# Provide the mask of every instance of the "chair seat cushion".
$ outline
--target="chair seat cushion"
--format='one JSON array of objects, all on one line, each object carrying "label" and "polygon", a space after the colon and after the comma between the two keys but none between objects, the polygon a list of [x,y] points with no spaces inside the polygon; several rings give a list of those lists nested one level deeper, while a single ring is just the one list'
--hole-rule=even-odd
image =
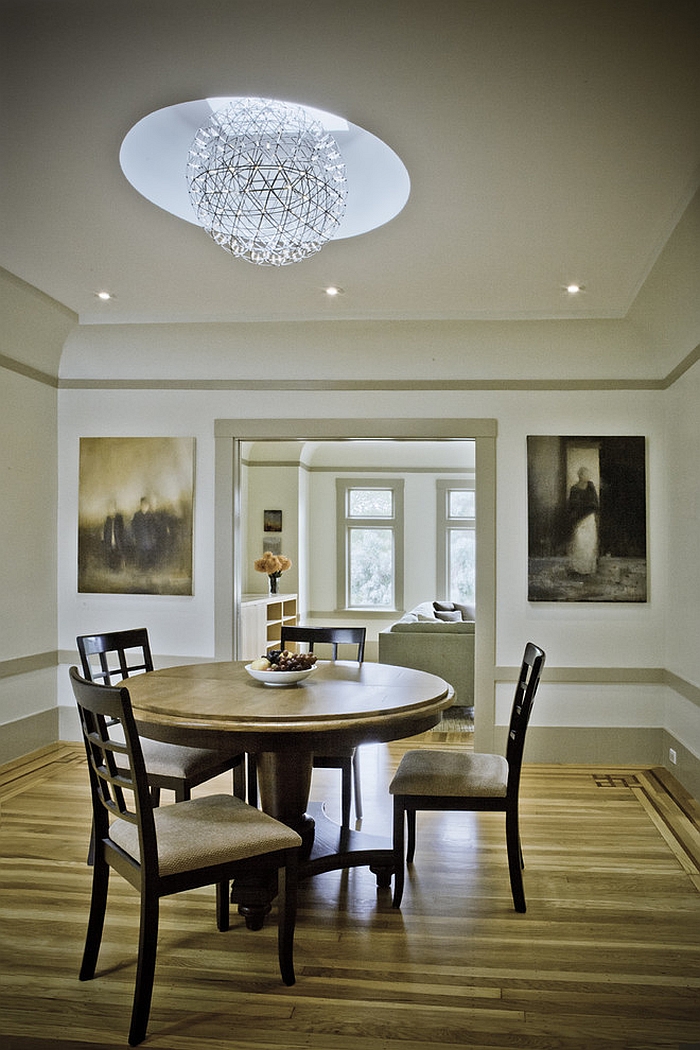
[{"label": "chair seat cushion", "polygon": [[146,767],[149,773],[161,776],[183,779],[197,776],[219,766],[229,760],[233,761],[235,754],[206,749],[168,744],[142,737],[141,742]]},{"label": "chair seat cushion", "polygon": [[396,795],[416,795],[468,797],[505,797],[507,792],[508,764],[502,755],[467,752],[431,750],[415,750],[405,753],[390,786],[390,793]]},{"label": "chair seat cushion", "polygon": [[[211,795],[154,809],[160,875],[167,875],[256,856],[275,850],[293,848],[301,844],[300,836],[284,824],[233,796],[225,795]],[[110,839],[140,863],[140,853],[137,825],[118,818],[110,826]]]}]

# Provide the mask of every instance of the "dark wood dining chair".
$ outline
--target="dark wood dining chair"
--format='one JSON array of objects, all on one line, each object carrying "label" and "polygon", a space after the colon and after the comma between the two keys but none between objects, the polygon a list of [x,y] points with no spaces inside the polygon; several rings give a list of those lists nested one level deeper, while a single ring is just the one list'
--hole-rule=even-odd
[{"label": "dark wood dining chair", "polygon": [[[359,663],[363,663],[366,640],[366,627],[326,627],[282,626],[280,643],[283,650],[291,643],[303,643],[308,647],[308,651],[313,652],[315,644],[326,644],[331,646],[331,660],[337,660],[340,645],[354,646],[355,658]],[[341,770],[341,826],[348,827],[350,823],[351,801],[354,793],[355,814],[359,821],[362,817],[362,806],[359,755],[357,748],[339,748],[337,752],[327,755],[314,755],[313,766],[317,768],[336,768]]]},{"label": "dark wood dining chair", "polygon": [[[233,794],[245,798],[245,753],[174,745],[144,738],[142,744],[153,804],[159,805],[161,789],[173,791],[176,802],[189,800],[193,788],[231,769],[233,777]],[[148,672],[154,669],[148,633],[146,627],[108,633],[80,636],[76,640],[84,678],[99,684],[111,685],[136,673]]]},{"label": "dark wood dining chair", "polygon": [[[499,811],[505,813],[506,839],[511,889],[516,912],[526,912],[526,905],[522,877],[523,859],[519,829],[519,787],[526,731],[545,660],[545,652],[529,641],[525,648],[512,707],[505,755],[461,751],[411,750],[402,757],[389,789],[394,798],[393,843],[395,870],[393,906],[400,907],[404,886],[405,864],[413,862],[416,840],[416,814],[417,810],[464,811]],[[408,845],[404,850],[404,824],[408,826]]]},{"label": "dark wood dining chair", "polygon": [[86,751],[91,790],[95,844],[90,912],[79,979],[83,981],[94,978],[103,930],[110,870],[114,869],[141,893],[141,910],[137,967],[128,1043],[133,1047],[145,1038],[150,1011],[157,950],[160,899],[173,893],[215,884],[217,929],[224,932],[229,926],[229,879],[261,876],[279,881],[278,934],[278,960],[283,983],[294,984],[293,947],[296,912],[300,836],[293,830],[235,796],[225,794],[209,795],[162,807],[153,807],[142,748],[127,687],[103,686],[82,678],[74,666],[69,673],[79,713]]}]

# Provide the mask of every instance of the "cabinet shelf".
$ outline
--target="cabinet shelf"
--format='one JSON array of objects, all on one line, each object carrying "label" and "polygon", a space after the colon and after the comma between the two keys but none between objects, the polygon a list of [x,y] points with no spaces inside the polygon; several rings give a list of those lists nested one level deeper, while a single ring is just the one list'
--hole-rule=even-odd
[{"label": "cabinet shelf", "polygon": [[297,594],[260,595],[244,594],[241,600],[240,623],[241,623],[240,658],[246,660],[256,659],[272,648],[280,648],[281,627],[296,625],[298,621]]}]

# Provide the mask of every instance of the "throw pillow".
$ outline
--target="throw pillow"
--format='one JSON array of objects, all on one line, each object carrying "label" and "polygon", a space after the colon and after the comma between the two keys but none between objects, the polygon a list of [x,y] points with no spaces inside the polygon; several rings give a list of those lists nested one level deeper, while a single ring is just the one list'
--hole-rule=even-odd
[{"label": "throw pillow", "polygon": [[460,612],[456,610],[454,611],[439,611],[437,609],[435,615],[437,619],[447,622],[459,622],[462,620],[462,616]]}]

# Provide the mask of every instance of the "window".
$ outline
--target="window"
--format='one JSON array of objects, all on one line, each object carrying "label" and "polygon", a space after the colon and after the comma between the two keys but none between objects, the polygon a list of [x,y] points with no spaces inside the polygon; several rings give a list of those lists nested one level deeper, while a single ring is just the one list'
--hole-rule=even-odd
[{"label": "window", "polygon": [[475,488],[474,479],[459,481],[437,480],[437,510],[438,594],[447,600],[469,604],[475,604]]},{"label": "window", "polygon": [[403,601],[403,479],[359,480],[337,479],[338,531],[338,609],[372,609],[383,610],[400,608]]}]

